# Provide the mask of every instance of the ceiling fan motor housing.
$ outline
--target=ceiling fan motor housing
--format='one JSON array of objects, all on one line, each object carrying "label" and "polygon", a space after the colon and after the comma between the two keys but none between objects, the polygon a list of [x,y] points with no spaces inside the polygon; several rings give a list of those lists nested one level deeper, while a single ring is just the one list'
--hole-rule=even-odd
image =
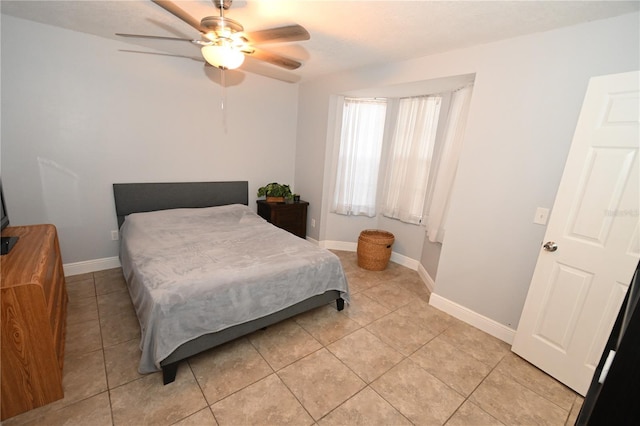
[{"label": "ceiling fan motor housing", "polygon": [[222,9],[227,10],[229,9],[232,3],[232,0],[212,0],[215,5],[218,9]]},{"label": "ceiling fan motor housing", "polygon": [[219,33],[223,32],[227,32],[231,34],[244,31],[244,27],[238,22],[234,20],[225,17],[213,16],[204,17],[201,21],[201,26],[207,30],[207,33],[212,32]]}]

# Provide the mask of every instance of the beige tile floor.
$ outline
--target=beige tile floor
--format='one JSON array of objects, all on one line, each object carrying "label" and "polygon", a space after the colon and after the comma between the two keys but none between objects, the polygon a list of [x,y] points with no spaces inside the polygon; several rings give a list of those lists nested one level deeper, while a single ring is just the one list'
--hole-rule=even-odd
[{"label": "beige tile floor", "polygon": [[139,329],[120,268],[67,278],[69,305],[64,375],[65,399],[4,421],[4,425],[252,425],[414,425],[572,425],[582,403],[581,397],[510,352],[508,345],[428,305],[429,293],[416,272],[393,263],[382,273],[358,269],[355,253],[336,251],[344,264],[353,298],[342,313],[332,303],[199,355],[180,365],[176,382],[163,387],[160,373],[143,376],[137,373]]}]

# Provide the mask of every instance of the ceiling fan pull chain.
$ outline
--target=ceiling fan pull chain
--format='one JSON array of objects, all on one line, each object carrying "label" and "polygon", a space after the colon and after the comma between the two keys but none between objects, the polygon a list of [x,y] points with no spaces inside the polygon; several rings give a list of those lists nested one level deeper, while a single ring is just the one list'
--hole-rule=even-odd
[{"label": "ceiling fan pull chain", "polygon": [[220,103],[222,114],[222,125],[225,135],[227,132],[227,115],[225,106],[226,102],[226,96],[227,94],[225,76],[225,70],[222,69],[220,70],[221,74],[221,98]]}]

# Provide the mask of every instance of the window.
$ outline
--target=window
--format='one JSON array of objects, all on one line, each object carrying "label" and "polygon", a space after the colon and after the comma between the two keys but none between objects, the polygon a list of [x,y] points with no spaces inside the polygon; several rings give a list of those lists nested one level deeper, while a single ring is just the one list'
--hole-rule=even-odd
[{"label": "window", "polygon": [[386,99],[345,98],[343,108],[339,155],[335,188],[331,212],[347,215],[365,215],[373,218],[376,213],[375,209],[378,175],[386,112]]},{"label": "window", "polygon": [[[335,191],[331,211],[338,214],[376,216],[377,180],[384,182],[384,188],[380,192],[382,215],[408,223],[424,225],[430,242],[442,242],[444,237],[451,193],[456,174],[473,87],[473,83],[467,83],[459,89],[434,95],[386,99],[345,98],[337,118],[343,120],[339,131],[340,144]],[[378,175],[383,144],[385,155],[383,179],[379,179]],[[389,117],[389,125],[383,142],[385,130],[385,117]]]},{"label": "window", "polygon": [[409,223],[418,224],[422,223],[431,167],[442,98],[438,96],[420,96],[422,97],[403,98],[399,100],[397,118],[393,134],[389,159],[385,181],[384,201],[383,214],[388,217],[397,219]]}]

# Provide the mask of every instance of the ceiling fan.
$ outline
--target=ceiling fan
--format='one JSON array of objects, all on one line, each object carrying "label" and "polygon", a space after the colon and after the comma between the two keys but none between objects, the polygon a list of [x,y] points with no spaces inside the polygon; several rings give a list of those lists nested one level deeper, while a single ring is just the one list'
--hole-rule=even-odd
[{"label": "ceiling fan", "polygon": [[140,38],[185,41],[200,46],[203,57],[207,63],[222,70],[239,68],[244,63],[245,55],[288,70],[295,70],[302,65],[299,61],[259,48],[258,44],[300,41],[311,39],[308,31],[302,26],[295,24],[251,32],[245,32],[243,26],[238,22],[224,16],[224,11],[230,8],[233,0],[212,0],[219,10],[219,16],[206,16],[199,21],[187,13],[172,1],[162,0],[151,0],[156,4],[188,24],[201,33],[201,39],[192,39],[171,37],[117,33],[118,36]]}]

